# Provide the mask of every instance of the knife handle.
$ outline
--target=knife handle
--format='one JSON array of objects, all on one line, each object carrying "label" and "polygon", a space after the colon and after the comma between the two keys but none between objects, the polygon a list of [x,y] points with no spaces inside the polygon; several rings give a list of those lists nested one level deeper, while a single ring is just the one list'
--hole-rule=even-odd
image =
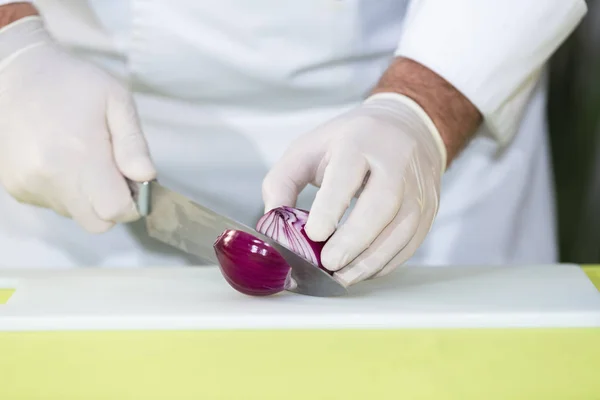
[{"label": "knife handle", "polygon": [[139,213],[143,217],[149,216],[150,211],[150,199],[151,181],[136,182],[126,179],[128,185],[130,189],[132,197]]}]

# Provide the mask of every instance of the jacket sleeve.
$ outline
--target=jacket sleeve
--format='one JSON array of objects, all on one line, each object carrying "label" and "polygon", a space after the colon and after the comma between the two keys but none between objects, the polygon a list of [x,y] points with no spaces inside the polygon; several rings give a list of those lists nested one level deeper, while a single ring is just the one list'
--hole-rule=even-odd
[{"label": "jacket sleeve", "polygon": [[576,27],[587,12],[587,6],[584,0],[502,0],[495,1],[476,0],[412,0],[405,19],[402,36],[395,55],[406,57],[425,65],[452,84],[476,106],[484,117],[485,124],[498,142],[503,145],[512,140],[522,118],[525,106],[547,60]]}]

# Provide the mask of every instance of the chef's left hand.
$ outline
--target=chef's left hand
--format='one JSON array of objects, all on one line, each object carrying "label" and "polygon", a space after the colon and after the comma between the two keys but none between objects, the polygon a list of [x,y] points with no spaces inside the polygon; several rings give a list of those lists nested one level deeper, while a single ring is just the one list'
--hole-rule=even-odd
[{"label": "chef's left hand", "polygon": [[[369,278],[385,275],[409,259],[423,242],[431,227],[438,209],[441,177],[446,167],[446,149],[435,125],[425,111],[409,97],[395,93],[379,93],[370,97],[361,105],[297,139],[267,175],[263,183],[263,196],[267,210],[283,205],[294,206],[300,191],[310,182],[320,188],[315,198],[305,230],[313,241],[324,241],[330,237],[321,254],[323,266],[334,273],[335,278],[347,287]],[[356,195],[357,201],[348,218],[342,225],[338,225],[350,202]]]}]

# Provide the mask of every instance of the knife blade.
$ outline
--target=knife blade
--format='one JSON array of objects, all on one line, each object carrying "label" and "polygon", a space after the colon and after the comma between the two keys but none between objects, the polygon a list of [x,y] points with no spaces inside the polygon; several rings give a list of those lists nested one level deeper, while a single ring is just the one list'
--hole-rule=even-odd
[{"label": "knife blade", "polygon": [[133,197],[140,213],[145,219],[147,233],[153,238],[210,262],[218,265],[218,260],[214,251],[213,244],[219,235],[229,228],[246,232],[269,244],[283,257],[291,268],[291,275],[297,284],[296,288],[289,290],[297,293],[311,296],[324,297],[340,296],[347,293],[347,289],[331,276],[270,238],[243,224],[220,214],[187,198],[181,194],[171,190],[155,181],[138,183],[130,182]]}]

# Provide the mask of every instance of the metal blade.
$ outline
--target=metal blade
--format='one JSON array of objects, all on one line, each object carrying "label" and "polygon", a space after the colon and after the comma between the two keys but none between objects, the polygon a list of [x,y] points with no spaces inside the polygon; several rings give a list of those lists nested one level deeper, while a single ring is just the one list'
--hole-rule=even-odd
[{"label": "metal blade", "polygon": [[213,244],[219,235],[229,228],[246,232],[269,244],[284,258],[292,270],[292,276],[297,283],[297,287],[289,290],[300,294],[323,297],[338,296],[348,293],[346,288],[325,272],[268,237],[247,226],[213,211],[192,201],[184,196],[161,185],[156,181],[133,184],[132,191],[140,212],[146,219],[146,226],[149,236],[213,263],[218,264]]}]

